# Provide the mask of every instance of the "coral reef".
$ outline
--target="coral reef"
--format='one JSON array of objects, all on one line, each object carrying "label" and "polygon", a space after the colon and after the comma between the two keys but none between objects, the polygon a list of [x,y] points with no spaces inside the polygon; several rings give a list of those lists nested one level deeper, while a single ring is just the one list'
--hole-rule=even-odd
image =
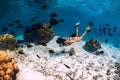
[{"label": "coral reef", "polygon": [[52,28],[51,28],[49,24],[47,24],[47,23],[42,25],[41,23],[38,23],[34,25],[29,29],[27,29],[24,33],[24,38],[26,42],[31,42],[37,44],[45,44],[49,42],[54,36],[54,32]]},{"label": "coral reef", "polygon": [[92,52],[93,52],[101,48],[101,45],[99,41],[97,40],[92,39],[86,42],[84,47],[85,49],[86,50]]},{"label": "coral reef", "polygon": [[0,80],[15,80],[16,74],[18,71],[18,67],[17,63],[16,63],[14,58],[8,55],[7,52],[3,51],[0,51]]},{"label": "coral reef", "polygon": [[3,34],[5,35],[1,35],[0,38],[0,50],[7,50],[10,49],[8,50],[13,50],[18,47],[17,44],[17,42],[13,35],[9,34]]}]

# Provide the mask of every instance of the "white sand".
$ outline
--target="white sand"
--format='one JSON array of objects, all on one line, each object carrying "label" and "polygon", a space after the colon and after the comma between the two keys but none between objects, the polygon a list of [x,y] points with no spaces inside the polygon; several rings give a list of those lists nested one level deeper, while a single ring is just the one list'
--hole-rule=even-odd
[{"label": "white sand", "polygon": [[[79,42],[75,43],[70,46],[66,47],[59,47],[59,46],[55,41],[57,37],[56,37],[48,43],[46,47],[44,46],[35,46],[31,48],[23,48],[24,53],[25,51],[25,56],[19,56],[15,55],[16,60],[18,63],[20,71],[19,72],[17,75],[17,79],[15,80],[108,80],[106,79],[114,80],[113,77],[115,76],[114,69],[115,71],[114,64],[119,58],[114,55],[114,57],[113,58],[113,53],[109,46],[102,45],[102,50],[106,51],[105,52],[104,55],[100,55],[98,56],[93,53],[90,53],[84,50],[82,47],[84,44],[84,42]],[[76,54],[70,57],[68,52],[64,53],[61,53],[62,50],[68,51],[72,48],[74,48],[76,52]],[[50,51],[51,49],[55,51],[55,53],[49,53],[49,49]],[[106,75],[108,68],[110,71],[110,75]],[[37,55],[40,57],[39,59],[37,56]],[[117,52],[117,50],[115,47],[114,50],[115,48]]]}]

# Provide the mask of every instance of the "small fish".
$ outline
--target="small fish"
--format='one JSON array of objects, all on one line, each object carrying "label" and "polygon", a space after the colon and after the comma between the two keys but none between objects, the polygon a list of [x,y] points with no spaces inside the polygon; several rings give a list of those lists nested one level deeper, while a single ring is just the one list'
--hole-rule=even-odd
[{"label": "small fish", "polygon": [[113,32],[116,32],[116,30],[113,30]]},{"label": "small fish", "polygon": [[57,17],[57,14],[53,12],[54,13],[51,13],[50,17],[53,18],[53,17]]},{"label": "small fish", "polygon": [[99,32],[100,31],[103,29],[99,28]]},{"label": "small fish", "polygon": [[103,28],[103,33],[106,34],[105,28],[104,30]]},{"label": "small fish", "polygon": [[11,34],[14,35],[15,33],[15,31],[12,31]]},{"label": "small fish", "polygon": [[31,21],[34,21],[36,19],[32,18],[31,17]]},{"label": "small fish", "polygon": [[93,22],[89,22],[89,25],[92,26],[93,26]]},{"label": "small fish", "polygon": [[64,22],[63,18],[62,20],[61,18],[60,22]]},{"label": "small fish", "polygon": [[20,21],[18,20],[14,20],[15,23],[20,23]]},{"label": "small fish", "polygon": [[65,63],[64,66],[68,68],[69,69],[71,68],[67,65]]},{"label": "small fish", "polygon": [[8,26],[13,26],[14,24],[13,23],[9,23]]},{"label": "small fish", "polygon": [[25,27],[24,26],[20,24],[19,27],[21,28]]},{"label": "small fish", "polygon": [[42,9],[46,9],[47,7],[48,6],[44,5],[40,8]]},{"label": "small fish", "polygon": [[40,56],[37,54],[36,56],[40,59]]},{"label": "small fish", "polygon": [[112,36],[112,33],[110,33],[109,36]]},{"label": "small fish", "polygon": [[105,42],[108,42],[108,39],[106,39]]},{"label": "small fish", "polygon": [[119,36],[119,33],[116,35]]},{"label": "small fish", "polygon": [[106,26],[109,26],[109,24],[106,24]]},{"label": "small fish", "polygon": [[2,32],[7,32],[8,28],[6,27],[5,26],[2,30]]}]

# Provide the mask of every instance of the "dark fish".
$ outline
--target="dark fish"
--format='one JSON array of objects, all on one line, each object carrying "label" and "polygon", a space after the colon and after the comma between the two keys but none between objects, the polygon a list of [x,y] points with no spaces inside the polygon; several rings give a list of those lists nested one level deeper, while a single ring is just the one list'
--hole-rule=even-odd
[{"label": "dark fish", "polygon": [[119,43],[119,41],[116,42]]},{"label": "dark fish", "polygon": [[40,8],[42,9],[46,9],[47,7],[48,6],[44,5]]},{"label": "dark fish", "polygon": [[24,40],[17,40],[18,45],[19,44],[24,43]]},{"label": "dark fish", "polygon": [[31,21],[34,21],[34,18],[31,18]]},{"label": "dark fish", "polygon": [[93,26],[93,22],[89,22],[89,25],[92,26]]},{"label": "dark fish", "polygon": [[69,69],[71,68],[67,65],[65,63],[64,66],[68,68]]},{"label": "dark fish", "polygon": [[40,56],[37,54],[36,56],[40,59]]},{"label": "dark fish", "polygon": [[15,31],[12,31],[11,34],[14,35],[15,33]]},{"label": "dark fish", "polygon": [[100,31],[103,29],[99,28],[99,32]]},{"label": "dark fish", "polygon": [[18,20],[14,20],[15,23],[20,23],[20,21]]},{"label": "dark fish", "polygon": [[106,31],[109,33],[110,33],[110,31]]},{"label": "dark fish", "polygon": [[115,43],[115,41],[112,42]]},{"label": "dark fish", "polygon": [[61,18],[60,22],[64,22],[63,18],[62,20]]},{"label": "dark fish", "polygon": [[35,20],[36,19],[39,17],[35,16]]},{"label": "dark fish", "polygon": [[26,54],[21,50],[20,49],[19,54]]},{"label": "dark fish", "polygon": [[13,26],[14,24],[13,23],[9,23],[8,26]]},{"label": "dark fish", "polygon": [[27,48],[30,48],[34,46],[30,44],[27,44]]},{"label": "dark fish", "polygon": [[110,33],[109,36],[112,36],[112,33]]},{"label": "dark fish", "polygon": [[111,30],[111,28],[108,28],[108,30]]},{"label": "dark fish", "polygon": [[15,28],[18,29],[18,27]]},{"label": "dark fish", "polygon": [[5,26],[2,30],[2,32],[7,32],[8,28],[6,27]]},{"label": "dark fish", "polygon": [[119,33],[116,35],[119,36]]},{"label": "dark fish", "polygon": [[53,17],[57,17],[57,14],[53,12],[54,13],[51,13],[50,17],[53,18]]},{"label": "dark fish", "polygon": [[113,28],[116,29],[116,27]]},{"label": "dark fish", "polygon": [[31,28],[28,26],[26,26],[26,29]]},{"label": "dark fish", "polygon": [[105,42],[108,42],[108,39],[106,39]]},{"label": "dark fish", "polygon": [[103,33],[99,33],[99,36],[103,35],[101,34]]},{"label": "dark fish", "polygon": [[93,31],[95,32],[96,35],[97,33],[97,31]]},{"label": "dark fish", "polygon": [[116,32],[116,30],[113,30],[113,32]]},{"label": "dark fish", "polygon": [[53,50],[49,50],[49,53],[55,53],[55,51]]},{"label": "dark fish", "polygon": [[103,33],[106,34],[105,29],[103,29]]},{"label": "dark fish", "polygon": [[59,21],[55,19],[51,18],[49,22],[51,26],[53,26],[59,23]]},{"label": "dark fish", "polygon": [[109,24],[106,24],[106,26],[109,26]]},{"label": "dark fish", "polygon": [[20,24],[19,27],[21,28],[25,27],[24,26]]}]

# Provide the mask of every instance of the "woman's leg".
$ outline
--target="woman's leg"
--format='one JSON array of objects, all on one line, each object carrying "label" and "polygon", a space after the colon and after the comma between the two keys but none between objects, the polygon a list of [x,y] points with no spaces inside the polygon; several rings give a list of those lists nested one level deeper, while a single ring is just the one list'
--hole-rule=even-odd
[{"label": "woman's leg", "polygon": [[78,36],[78,25],[76,25],[75,34],[75,36]]},{"label": "woman's leg", "polygon": [[74,25],[76,25],[75,34],[75,36],[78,36],[78,27],[80,23],[81,22],[78,22]]}]

